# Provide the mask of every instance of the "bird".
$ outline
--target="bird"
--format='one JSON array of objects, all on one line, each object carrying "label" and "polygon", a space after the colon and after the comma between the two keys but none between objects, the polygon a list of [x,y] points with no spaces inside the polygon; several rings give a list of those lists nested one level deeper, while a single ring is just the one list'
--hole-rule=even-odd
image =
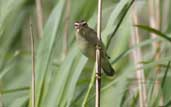
[{"label": "bird", "polygon": [[107,76],[113,76],[115,73],[115,71],[109,61],[109,57],[110,58],[107,54],[104,44],[100,41],[98,40],[96,31],[89,27],[86,21],[84,20],[79,20],[74,23],[74,26],[76,34],[75,33],[76,37],[76,40],[78,47],[83,55],[84,55],[90,59],[94,61],[96,60],[96,51],[97,43],[100,47],[101,51],[101,66],[104,72]]}]

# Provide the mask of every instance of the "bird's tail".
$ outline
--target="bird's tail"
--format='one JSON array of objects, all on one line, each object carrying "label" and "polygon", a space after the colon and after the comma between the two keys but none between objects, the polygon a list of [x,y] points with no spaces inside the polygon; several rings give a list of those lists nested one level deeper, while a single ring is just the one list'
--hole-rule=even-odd
[{"label": "bird's tail", "polygon": [[112,67],[112,66],[108,60],[106,60],[108,59],[104,60],[100,63],[102,63],[102,68],[105,74],[109,76],[113,76],[115,73],[115,71]]}]

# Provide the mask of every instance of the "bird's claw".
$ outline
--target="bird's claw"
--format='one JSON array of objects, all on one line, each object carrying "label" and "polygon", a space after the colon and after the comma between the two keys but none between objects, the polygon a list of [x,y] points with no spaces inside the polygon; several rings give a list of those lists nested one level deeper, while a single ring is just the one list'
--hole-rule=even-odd
[{"label": "bird's claw", "polygon": [[96,77],[97,79],[101,79],[101,75],[98,74],[100,73],[96,73]]},{"label": "bird's claw", "polygon": [[101,50],[103,48],[101,46],[97,44],[96,46],[96,50],[97,49]]}]

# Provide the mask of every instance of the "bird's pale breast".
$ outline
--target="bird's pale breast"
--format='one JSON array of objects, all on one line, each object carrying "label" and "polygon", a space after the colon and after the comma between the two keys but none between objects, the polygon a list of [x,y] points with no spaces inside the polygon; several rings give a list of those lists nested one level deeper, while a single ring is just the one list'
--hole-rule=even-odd
[{"label": "bird's pale breast", "polygon": [[82,34],[81,36],[78,32],[76,37],[78,46],[83,54],[88,57],[92,58],[93,60],[95,57],[95,47],[91,42],[86,39],[87,38],[82,37]]}]

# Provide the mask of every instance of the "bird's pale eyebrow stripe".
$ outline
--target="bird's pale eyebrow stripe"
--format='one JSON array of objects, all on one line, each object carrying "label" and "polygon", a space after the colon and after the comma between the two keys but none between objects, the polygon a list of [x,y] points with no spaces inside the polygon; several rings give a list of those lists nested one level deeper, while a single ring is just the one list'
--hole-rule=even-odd
[{"label": "bird's pale eyebrow stripe", "polygon": [[83,24],[81,25],[87,24],[85,21],[81,23]]},{"label": "bird's pale eyebrow stripe", "polygon": [[80,25],[81,24],[77,22],[73,24],[75,25],[76,26]]},{"label": "bird's pale eyebrow stripe", "polygon": [[83,20],[79,22],[78,21],[74,23],[74,26],[86,25],[87,23],[87,22]]}]

